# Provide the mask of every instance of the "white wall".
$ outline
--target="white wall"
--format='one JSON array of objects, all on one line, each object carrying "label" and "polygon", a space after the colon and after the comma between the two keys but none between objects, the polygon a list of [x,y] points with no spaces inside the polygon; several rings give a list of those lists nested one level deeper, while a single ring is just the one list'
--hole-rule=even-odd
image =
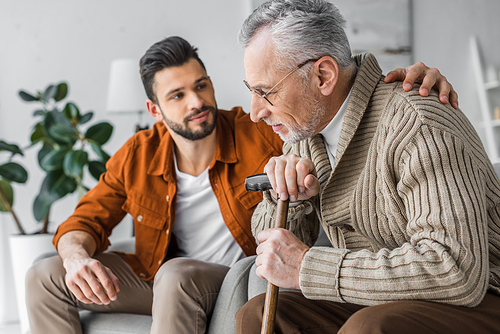
[{"label": "white wall", "polygon": [[[471,58],[470,37],[471,33],[477,35],[484,57],[485,63],[500,70],[500,0],[413,0],[414,19],[414,59],[425,63],[430,66],[438,68],[447,78],[458,92],[460,107],[468,117],[476,128],[480,135],[484,133],[478,98]],[[500,96],[499,89],[492,93]]]},{"label": "white wall", "polygon": [[[44,88],[47,84],[67,80],[70,86],[70,99],[76,102],[83,111],[95,110],[97,120],[108,120],[115,125],[115,133],[106,148],[111,153],[115,152],[132,133],[138,117],[112,115],[105,113],[105,104],[109,65],[112,59],[126,57],[139,58],[151,44],[167,36],[180,35],[197,46],[215,85],[219,107],[226,108],[241,104],[248,111],[249,95],[241,81],[244,77],[242,53],[236,42],[237,32],[245,17],[249,14],[251,0],[171,0],[155,1],[93,0],[81,1],[47,0],[42,1],[28,0],[12,1],[0,0],[0,137],[24,146],[29,144],[30,127],[35,122],[31,115],[34,106],[22,102],[16,94],[20,88],[32,91]],[[414,58],[439,69],[446,75],[460,94],[460,106],[479,127],[479,113],[469,50],[469,33],[477,33],[488,62],[500,69],[500,19],[500,2],[496,0],[414,0]],[[29,231],[35,228],[31,211],[32,202],[43,178],[35,159],[36,149],[30,149],[22,161],[31,174],[27,186],[16,186],[16,210]],[[0,324],[16,319],[10,277],[0,277]],[[10,217],[0,214],[0,274],[8,270],[5,248],[7,235],[14,231]],[[55,204],[53,210],[53,229],[70,214],[76,203],[74,195]]]}]

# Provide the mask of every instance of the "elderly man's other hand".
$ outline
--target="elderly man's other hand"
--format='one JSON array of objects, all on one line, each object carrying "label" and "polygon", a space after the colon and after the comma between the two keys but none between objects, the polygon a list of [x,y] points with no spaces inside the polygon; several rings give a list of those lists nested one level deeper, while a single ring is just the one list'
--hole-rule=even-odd
[{"label": "elderly man's other hand", "polygon": [[300,289],[299,278],[301,263],[309,248],[303,243],[291,232],[287,230],[278,228],[272,228],[261,231],[257,237],[260,243],[257,249],[257,257],[255,262],[257,266],[256,273],[259,277],[264,278],[278,287],[294,289]]},{"label": "elderly man's other hand", "polygon": [[308,199],[318,194],[320,189],[319,179],[317,179],[315,167],[312,161],[308,158],[302,158],[292,153],[292,155],[284,155],[277,157],[272,157],[264,168],[264,172],[268,175],[271,184],[273,188],[271,192],[274,198],[278,192],[280,199],[285,200],[289,198],[291,202]]},{"label": "elderly man's other hand", "polygon": [[388,73],[384,81],[387,83],[404,80],[403,84],[403,88],[406,92],[411,90],[415,82],[422,84],[419,90],[420,95],[427,97],[432,87],[434,87],[439,91],[439,98],[442,103],[451,103],[453,108],[458,109],[458,95],[451,84],[447,81],[446,77],[442,75],[438,69],[427,67],[423,62],[418,62],[405,68],[398,68]]}]

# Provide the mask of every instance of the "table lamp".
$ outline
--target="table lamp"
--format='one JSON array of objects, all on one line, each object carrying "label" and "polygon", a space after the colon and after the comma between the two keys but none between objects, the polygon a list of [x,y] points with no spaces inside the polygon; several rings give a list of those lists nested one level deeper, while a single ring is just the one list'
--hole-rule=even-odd
[{"label": "table lamp", "polygon": [[148,129],[148,125],[141,125],[142,121],[142,116],[146,107],[146,96],[139,72],[139,62],[134,59],[122,58],[124,59],[116,59],[111,62],[106,109],[108,112],[120,114],[136,113],[140,118],[135,130],[137,132],[144,129]]}]

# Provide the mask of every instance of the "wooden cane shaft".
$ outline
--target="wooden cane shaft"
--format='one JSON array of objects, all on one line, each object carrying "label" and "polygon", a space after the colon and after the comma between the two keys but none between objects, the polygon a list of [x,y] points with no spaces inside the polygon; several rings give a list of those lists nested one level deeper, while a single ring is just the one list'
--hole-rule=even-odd
[{"label": "wooden cane shaft", "polygon": [[[264,309],[262,326],[261,329],[261,334],[274,334],[275,319],[277,306],[278,292],[279,288],[268,281],[267,286]],[[278,201],[275,226],[277,228],[286,228],[287,217],[289,202],[288,200],[283,201],[279,199]]]},{"label": "wooden cane shaft", "polygon": [[262,326],[261,330],[261,334],[274,334],[274,328],[277,306],[278,292],[279,288],[268,281],[267,286],[265,301],[265,306],[263,316]]},{"label": "wooden cane shaft", "polygon": [[289,202],[288,200],[283,201],[283,200],[278,199],[276,217],[275,228],[286,228],[287,216],[288,212]]}]

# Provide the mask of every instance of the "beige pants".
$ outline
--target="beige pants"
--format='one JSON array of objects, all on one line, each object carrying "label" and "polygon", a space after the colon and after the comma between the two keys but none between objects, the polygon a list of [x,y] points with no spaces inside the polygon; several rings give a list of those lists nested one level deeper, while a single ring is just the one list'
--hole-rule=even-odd
[{"label": "beige pants", "polygon": [[121,256],[111,252],[106,252],[95,257],[115,274],[119,279],[120,291],[116,300],[108,305],[84,304],[77,300],[65,284],[65,270],[59,255],[38,262],[29,271],[26,278],[26,299],[30,325],[32,334],[58,334],[82,333],[78,312],[78,308],[101,312],[120,312],[153,315],[152,333],[168,332],[173,333],[205,333],[207,322],[211,315],[222,281],[229,268],[224,266],[185,258],[173,258],[161,266],[153,281],[146,282],[139,279]]}]

